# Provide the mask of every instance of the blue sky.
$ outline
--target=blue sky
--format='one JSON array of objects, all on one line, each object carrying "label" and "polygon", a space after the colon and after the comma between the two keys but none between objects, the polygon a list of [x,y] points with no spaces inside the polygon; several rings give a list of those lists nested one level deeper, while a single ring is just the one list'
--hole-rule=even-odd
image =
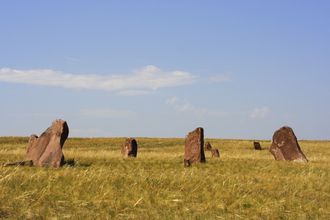
[{"label": "blue sky", "polygon": [[211,1],[142,1],[25,1],[5,0],[0,2],[0,136],[11,136],[39,134],[56,118],[65,118],[70,128],[70,136],[111,136],[184,137],[187,132],[198,126],[204,127],[206,137],[229,138],[270,139],[274,131],[284,125],[291,126],[299,139],[330,139],[330,13],[330,1]]}]

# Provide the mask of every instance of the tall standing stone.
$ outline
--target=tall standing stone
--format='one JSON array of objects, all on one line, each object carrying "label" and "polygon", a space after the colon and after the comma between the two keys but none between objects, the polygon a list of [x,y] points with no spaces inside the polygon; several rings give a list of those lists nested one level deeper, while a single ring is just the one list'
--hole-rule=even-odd
[{"label": "tall standing stone", "polygon": [[273,155],[276,161],[277,160],[284,160],[293,161],[308,162],[307,158],[301,150],[296,137],[292,129],[293,128],[287,127],[285,126],[276,131],[275,132],[273,136],[272,142],[269,150]]},{"label": "tall standing stone", "polygon": [[35,135],[31,135],[30,137],[26,155],[27,160],[32,160],[34,166],[45,167],[51,167],[58,168],[64,164],[64,156],[62,150],[62,148],[67,138],[69,133],[69,129],[67,123],[60,119],[56,119],[58,120],[53,121],[51,126],[46,129],[39,137]]},{"label": "tall standing stone", "polygon": [[127,138],[122,146],[121,151],[121,152],[124,157],[137,157],[137,150],[138,146],[136,140],[133,138]]},{"label": "tall standing stone", "polygon": [[200,128],[197,128],[186,136],[185,143],[184,160],[184,164],[185,166],[189,166],[193,163],[200,162],[206,162],[205,158],[204,149],[204,133],[203,128],[199,127]]}]

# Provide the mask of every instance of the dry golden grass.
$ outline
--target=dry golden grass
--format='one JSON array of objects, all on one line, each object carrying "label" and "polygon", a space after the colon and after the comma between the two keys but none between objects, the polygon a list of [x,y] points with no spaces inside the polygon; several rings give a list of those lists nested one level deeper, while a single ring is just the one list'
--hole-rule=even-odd
[{"label": "dry golden grass", "polygon": [[[119,148],[124,138],[95,138],[91,139],[74,138],[68,139],[64,147],[64,153],[67,159],[75,158],[76,166],[65,166],[59,169],[50,169],[30,167],[0,167],[0,218],[17,219],[180,219],[330,219],[330,141],[301,141],[300,144],[310,162],[306,164],[274,161],[272,156],[267,150],[253,151],[252,141],[244,140],[226,140],[214,139],[210,140],[213,146],[220,149],[221,158],[211,158],[210,152],[206,152],[207,163],[194,165],[190,168],[184,168],[182,159],[183,149],[183,139],[138,138],[139,149],[137,158],[122,159]],[[0,139],[0,163],[24,159],[27,138],[4,138]],[[263,148],[268,147],[270,141],[260,141]]]}]

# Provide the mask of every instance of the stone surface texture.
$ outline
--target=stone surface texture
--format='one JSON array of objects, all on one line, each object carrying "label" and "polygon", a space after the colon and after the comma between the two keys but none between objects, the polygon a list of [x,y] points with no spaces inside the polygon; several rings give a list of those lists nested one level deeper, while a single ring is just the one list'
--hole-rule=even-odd
[{"label": "stone surface texture", "polygon": [[137,157],[137,151],[138,147],[137,142],[134,138],[127,138],[122,146],[121,151],[122,155],[125,157]]},{"label": "stone surface texture", "polygon": [[53,121],[51,126],[46,129],[39,137],[35,135],[31,135],[29,141],[27,149],[26,158],[28,160],[33,160],[33,166],[46,167],[51,167],[58,168],[64,164],[64,156],[62,150],[62,148],[67,138],[69,133],[69,129],[67,123],[60,119],[56,119],[58,120]]},{"label": "stone surface texture", "polygon": [[308,161],[306,157],[302,151],[299,145],[296,137],[291,127],[284,126],[276,131],[275,132],[273,136],[271,145],[269,150],[273,155],[276,161],[277,160],[297,161],[300,162],[308,162]]},{"label": "stone surface texture", "polygon": [[188,133],[185,139],[184,159],[184,164],[185,166],[189,166],[193,163],[201,163],[206,162],[205,158],[204,149],[204,132],[203,128],[199,127],[200,128],[197,128],[193,131]]}]

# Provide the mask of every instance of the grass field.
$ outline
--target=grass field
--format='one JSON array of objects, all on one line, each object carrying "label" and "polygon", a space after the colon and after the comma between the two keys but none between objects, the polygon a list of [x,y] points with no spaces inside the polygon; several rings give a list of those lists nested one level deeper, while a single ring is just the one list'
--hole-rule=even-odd
[{"label": "grass field", "polygon": [[[209,139],[213,146],[220,149],[220,158],[211,158],[210,152],[206,152],[207,163],[195,165],[189,168],[183,168],[183,139],[138,138],[138,158],[123,159],[120,154],[120,146],[125,138],[95,138],[91,139],[69,138],[63,148],[66,159],[75,159],[76,165],[55,169],[29,167],[0,167],[0,218],[9,219],[330,219],[330,141],[301,141],[300,145],[310,162],[306,164],[275,161],[268,150],[253,151],[252,141],[240,140]],[[27,137],[1,137],[0,142],[0,163],[24,159]],[[269,146],[270,141],[261,141],[261,145],[265,148]]]}]

